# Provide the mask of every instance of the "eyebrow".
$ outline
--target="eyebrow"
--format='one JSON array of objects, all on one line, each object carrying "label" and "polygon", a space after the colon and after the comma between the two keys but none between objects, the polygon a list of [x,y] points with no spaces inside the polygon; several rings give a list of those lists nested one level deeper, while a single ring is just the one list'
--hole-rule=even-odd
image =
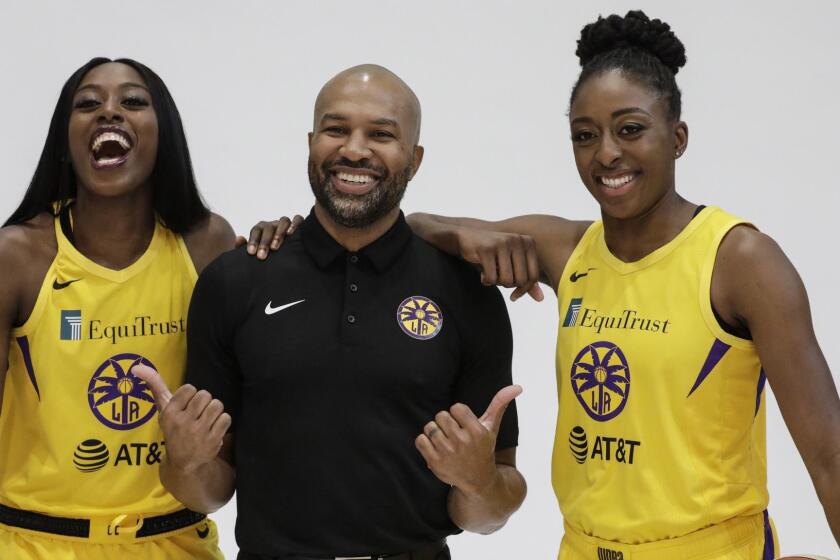
[{"label": "eyebrow", "polygon": [[385,126],[391,126],[395,128],[399,128],[398,122],[392,119],[384,118],[380,118],[369,122],[376,125]]},{"label": "eyebrow", "polygon": [[[148,86],[134,82],[127,82],[122,84],[118,87],[124,88],[137,87],[149,92]],[[77,92],[89,89],[101,89],[101,86],[94,84],[88,84],[80,87],[75,91]]]},{"label": "eyebrow", "polygon": [[[648,116],[652,116],[649,112],[641,108],[637,107],[629,107],[614,111],[611,115],[612,118],[616,118],[622,116],[626,114],[637,113],[642,113]],[[579,117],[572,120],[571,123],[574,124],[580,122],[591,122],[594,120],[589,117]]]},{"label": "eyebrow", "polygon": [[[368,121],[372,124],[382,126],[390,126],[399,129],[399,125],[396,120],[383,117],[374,120]],[[322,117],[321,121],[329,120],[348,121],[350,117],[336,113],[325,113]]]}]

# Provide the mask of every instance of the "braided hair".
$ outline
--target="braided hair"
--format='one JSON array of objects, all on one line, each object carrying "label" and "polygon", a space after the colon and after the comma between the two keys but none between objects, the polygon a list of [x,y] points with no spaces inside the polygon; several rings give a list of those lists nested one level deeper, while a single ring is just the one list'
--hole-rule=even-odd
[{"label": "braided hair", "polygon": [[661,95],[667,103],[669,120],[679,120],[681,113],[681,93],[676,83],[675,75],[686,62],[685,49],[682,43],[671,30],[668,24],[658,19],[650,20],[643,11],[628,11],[624,17],[614,14],[586,25],[582,30],[576,51],[582,70],[572,91],[570,104],[574,102],[581,85],[590,78],[612,70],[619,70],[627,77],[638,81]]}]

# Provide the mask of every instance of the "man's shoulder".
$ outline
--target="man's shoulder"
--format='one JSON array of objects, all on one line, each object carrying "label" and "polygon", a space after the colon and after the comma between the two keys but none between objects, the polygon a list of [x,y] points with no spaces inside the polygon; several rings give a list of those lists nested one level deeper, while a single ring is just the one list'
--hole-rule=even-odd
[{"label": "man's shoulder", "polygon": [[416,235],[412,236],[411,248],[415,253],[415,257],[423,267],[446,283],[449,289],[455,291],[460,296],[464,297],[491,298],[501,294],[497,286],[486,286],[481,283],[479,269],[467,262],[442,251],[435,247]]},{"label": "man's shoulder", "polygon": [[226,282],[243,282],[250,285],[262,278],[271,277],[297,266],[304,251],[299,232],[295,232],[284,240],[283,244],[279,249],[270,251],[267,260],[260,260],[254,255],[248,254],[245,245],[225,252],[220,255],[207,267],[202,275],[224,278]]}]

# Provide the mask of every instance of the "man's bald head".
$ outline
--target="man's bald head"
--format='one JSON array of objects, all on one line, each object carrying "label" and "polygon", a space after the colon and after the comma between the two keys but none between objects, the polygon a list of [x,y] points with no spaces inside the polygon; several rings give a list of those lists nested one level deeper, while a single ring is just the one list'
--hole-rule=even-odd
[{"label": "man's bald head", "polygon": [[[345,101],[362,100],[381,103],[382,117],[395,120],[400,126],[403,137],[413,145],[417,145],[419,141],[421,118],[421,109],[419,100],[411,88],[398,76],[383,66],[371,64],[364,64],[349,68],[341,72],[324,84],[316,99],[314,111],[314,129],[317,130],[325,113],[332,112],[336,104]],[[393,113],[390,117],[384,113]]]}]

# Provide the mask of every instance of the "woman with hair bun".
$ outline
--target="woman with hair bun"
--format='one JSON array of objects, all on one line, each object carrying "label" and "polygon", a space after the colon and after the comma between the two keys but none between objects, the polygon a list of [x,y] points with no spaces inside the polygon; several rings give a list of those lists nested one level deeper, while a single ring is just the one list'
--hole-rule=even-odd
[{"label": "woman with hair bun", "polygon": [[764,386],[768,380],[814,483],[835,537],[840,537],[840,402],[828,367],[814,335],[807,296],[801,278],[776,243],[751,224],[716,207],[695,204],[680,197],[675,186],[675,165],[688,146],[688,127],[681,119],[681,94],[674,77],[686,61],[684,47],[666,23],[635,11],[600,19],[584,27],[576,50],[583,68],[571,95],[569,119],[576,166],[583,183],[601,207],[601,220],[584,223],[546,215],[523,216],[496,222],[415,214],[409,218],[415,231],[437,246],[480,266],[484,282],[516,288],[513,299],[528,291],[540,299],[536,281],[546,282],[558,295],[559,321],[556,361],[559,405],[553,461],[553,484],[566,524],[560,559],[773,559],[779,550],[767,509]]}]

